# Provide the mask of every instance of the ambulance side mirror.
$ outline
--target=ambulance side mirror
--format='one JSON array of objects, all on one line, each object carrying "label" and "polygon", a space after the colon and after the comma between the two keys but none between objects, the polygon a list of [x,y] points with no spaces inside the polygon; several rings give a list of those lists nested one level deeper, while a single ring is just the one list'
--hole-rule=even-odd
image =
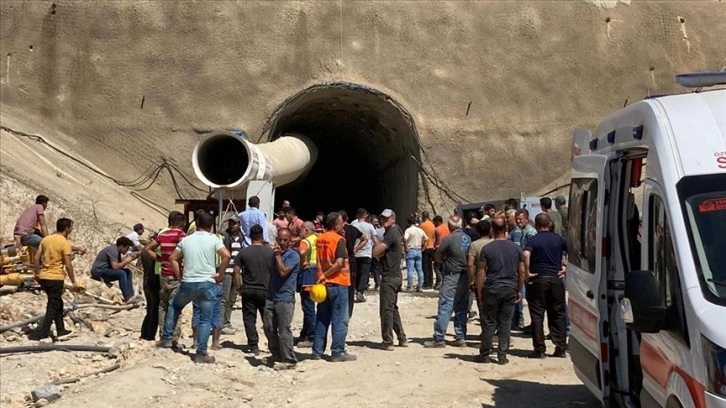
[{"label": "ambulance side mirror", "polygon": [[[624,298],[621,307],[629,309],[632,317],[625,319],[628,328],[637,332],[646,333],[656,333],[665,328],[666,316],[666,310],[658,287],[658,283],[652,271],[631,271],[626,278]],[[628,303],[627,307],[623,303]]]}]

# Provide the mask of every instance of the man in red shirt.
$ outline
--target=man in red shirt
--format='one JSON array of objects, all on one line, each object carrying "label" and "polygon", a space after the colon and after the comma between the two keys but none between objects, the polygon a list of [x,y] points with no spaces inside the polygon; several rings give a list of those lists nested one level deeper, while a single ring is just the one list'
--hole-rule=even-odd
[{"label": "man in red shirt", "polygon": [[[178,243],[186,236],[183,230],[186,223],[186,217],[181,212],[173,211],[169,214],[167,229],[163,230],[157,236],[146,248],[147,253],[161,263],[159,318],[160,332],[163,328],[169,306],[173,297],[180,285],[180,281],[176,278],[170,262],[170,257],[176,248]],[[178,323],[173,334],[173,342],[176,346],[181,335],[180,327]],[[160,254],[155,253],[158,246],[160,249]]]},{"label": "man in red shirt", "polygon": [[297,247],[302,239],[301,234],[301,229],[303,225],[303,221],[296,216],[296,211],[293,207],[289,206],[284,209],[286,219],[288,223],[287,227],[290,231],[291,235],[291,245]]},{"label": "man in red shirt", "polygon": [[36,196],[35,204],[23,211],[19,217],[14,228],[14,234],[20,236],[22,244],[30,247],[34,252],[38,248],[43,237],[47,237],[49,235],[44,213],[48,203],[49,199],[43,195]]}]

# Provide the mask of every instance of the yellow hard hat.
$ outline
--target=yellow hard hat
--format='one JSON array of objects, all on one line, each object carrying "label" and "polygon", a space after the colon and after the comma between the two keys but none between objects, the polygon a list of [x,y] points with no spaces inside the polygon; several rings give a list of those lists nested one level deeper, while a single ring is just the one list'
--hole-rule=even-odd
[{"label": "yellow hard hat", "polygon": [[327,292],[326,288],[324,284],[316,284],[311,287],[310,294],[311,299],[316,303],[320,303],[326,300]]}]

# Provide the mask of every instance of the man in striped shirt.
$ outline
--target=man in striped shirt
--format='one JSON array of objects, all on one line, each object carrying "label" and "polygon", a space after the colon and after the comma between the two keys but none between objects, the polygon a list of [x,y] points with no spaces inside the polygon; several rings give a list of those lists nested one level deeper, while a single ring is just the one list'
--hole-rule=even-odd
[{"label": "man in striped shirt", "polygon": [[[186,221],[186,217],[181,212],[173,211],[169,214],[169,228],[159,233],[146,249],[148,254],[153,256],[161,263],[159,319],[160,332],[162,332],[168,309],[174,295],[180,285],[180,281],[176,278],[170,263],[170,257],[176,248],[178,243],[187,235],[183,231]],[[178,323],[174,331],[173,338],[173,342],[176,346],[181,335],[180,327]],[[160,248],[160,254],[156,253],[156,247]]]}]

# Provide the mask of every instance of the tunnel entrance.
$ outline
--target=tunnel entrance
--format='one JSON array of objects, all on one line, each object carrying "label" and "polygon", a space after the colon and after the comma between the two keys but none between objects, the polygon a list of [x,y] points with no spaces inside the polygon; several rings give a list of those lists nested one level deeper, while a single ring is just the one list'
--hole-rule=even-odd
[{"label": "tunnel entrance", "polygon": [[286,100],[271,116],[265,128],[269,142],[286,133],[301,133],[309,137],[318,148],[318,159],[310,171],[291,184],[280,186],[276,191],[276,209],[284,200],[288,199],[301,217],[310,219],[318,211],[328,212],[344,209],[353,218],[358,207],[363,207],[373,214],[379,214],[385,207],[396,211],[399,222],[404,222],[407,215],[417,211],[418,173],[420,158],[420,144],[414,122],[407,110],[390,97],[374,89],[350,83],[327,83],[312,86]]}]

